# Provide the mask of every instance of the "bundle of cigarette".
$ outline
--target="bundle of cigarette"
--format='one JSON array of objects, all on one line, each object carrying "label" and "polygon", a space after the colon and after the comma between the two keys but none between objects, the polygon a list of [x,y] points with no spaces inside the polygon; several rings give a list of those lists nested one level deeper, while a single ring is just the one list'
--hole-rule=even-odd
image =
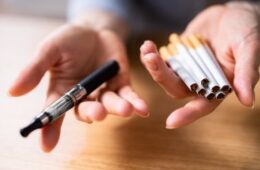
[{"label": "bundle of cigarette", "polygon": [[160,54],[163,60],[168,63],[168,64],[182,80],[185,84],[190,90],[192,92],[204,97],[209,100],[217,99],[220,100],[224,99],[227,94],[232,92],[232,88],[217,61],[213,53],[204,38],[200,36],[194,35],[185,38],[181,38],[176,34],[170,34],[170,43],[166,46],[162,46],[160,49]]}]

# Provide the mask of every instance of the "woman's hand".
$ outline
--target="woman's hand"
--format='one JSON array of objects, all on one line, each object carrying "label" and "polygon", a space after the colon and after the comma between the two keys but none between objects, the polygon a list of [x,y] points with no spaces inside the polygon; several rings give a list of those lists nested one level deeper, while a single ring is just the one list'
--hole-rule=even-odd
[{"label": "woman's hand", "polygon": [[[182,35],[183,36],[188,36],[191,34],[197,34],[201,35],[207,39],[212,47],[220,64],[233,87],[240,102],[246,106],[253,107],[255,98],[254,93],[254,88],[259,79],[260,47],[260,17],[256,7],[248,3],[235,2],[220,6],[213,6],[200,13],[188,26]],[[161,59],[154,43],[150,41],[146,41],[141,48],[141,60],[155,81],[159,83],[169,95],[179,98],[187,97],[191,95],[185,86],[173,71],[171,71]],[[219,101],[207,101],[206,99],[199,97],[194,97],[191,101],[184,106],[172,112],[166,122],[166,128],[177,128],[191,123],[203,116],[204,116],[212,112],[220,103]],[[258,5],[258,11],[260,8]]]},{"label": "woman's hand", "polygon": [[[98,121],[103,120],[109,112],[110,113],[125,117],[130,116],[133,110],[140,116],[144,117],[148,116],[148,111],[147,106],[143,100],[139,98],[137,94],[133,90],[130,84],[127,57],[126,51],[123,43],[119,37],[114,32],[107,30],[103,30],[97,31],[76,25],[68,24],[59,29],[47,38],[39,48],[31,62],[25,68],[13,84],[9,91],[12,96],[20,96],[29,92],[37,86],[46,71],[50,71],[49,89],[48,87],[46,105],[54,101],[62,95],[73,86],[90,73],[109,60],[114,59],[118,61],[120,66],[120,71],[118,75],[101,88],[95,91],[84,101],[76,107],[76,116],[79,120],[87,122]],[[54,148],[58,141],[63,118],[48,126],[43,128],[41,138],[43,151],[49,151]]]}]

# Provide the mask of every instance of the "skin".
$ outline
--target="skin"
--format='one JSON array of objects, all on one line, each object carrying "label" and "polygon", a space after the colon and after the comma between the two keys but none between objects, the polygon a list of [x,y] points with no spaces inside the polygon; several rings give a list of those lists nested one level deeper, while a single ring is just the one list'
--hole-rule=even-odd
[{"label": "skin", "polygon": [[[148,109],[146,104],[134,91],[131,86],[129,78],[129,71],[126,52],[122,38],[111,29],[107,29],[106,27],[100,28],[85,26],[86,20],[65,25],[46,38],[41,44],[31,62],[21,72],[18,77],[13,83],[9,90],[10,95],[15,96],[20,96],[29,92],[37,86],[43,76],[47,71],[50,73],[49,86],[45,105],[52,103],[88,74],[109,60],[114,59],[118,61],[121,69],[118,75],[101,88],[93,92],[93,94],[75,108],[75,114],[78,120],[89,123],[103,120],[109,113],[120,116],[129,117],[133,112],[142,117],[148,117]],[[43,151],[48,152],[54,148],[59,139],[63,117],[51,124],[41,129],[41,147]],[[103,21],[105,26],[107,21]]]},{"label": "skin", "polygon": [[[43,76],[48,71],[50,74],[49,87],[45,105],[48,105],[59,97],[88,74],[110,59],[115,59],[119,62],[121,69],[120,73],[105,86],[97,90],[83,102],[78,105],[75,109],[75,115],[81,121],[89,123],[102,120],[110,113],[116,115],[127,117],[133,112],[142,117],[149,117],[147,105],[134,91],[131,86],[129,79],[129,71],[126,52],[123,40],[127,35],[127,26],[123,21],[112,14],[104,11],[95,11],[87,15],[83,14],[71,23],[65,25],[50,35],[41,43],[32,60],[21,72],[18,77],[13,83],[9,90],[10,95],[15,96],[20,96],[28,93],[37,86]],[[198,33],[209,39],[220,63],[232,83],[240,101],[247,106],[252,106],[254,99],[253,89],[259,78],[259,74],[257,70],[259,66],[259,27],[259,18],[252,9],[238,5],[239,7],[229,8],[222,6],[212,7],[203,12],[190,23],[183,35],[184,36],[193,33]],[[155,81],[159,83],[165,90],[167,94],[175,97],[182,98],[190,95],[187,89],[177,76],[163,63],[157,51],[156,45],[150,41],[146,41],[141,48],[141,59],[147,69]],[[176,128],[186,125],[211,112],[220,104],[217,102],[209,102],[200,98],[194,97],[194,99],[181,108],[173,112],[168,118],[166,123],[168,128]],[[43,151],[48,152],[52,150],[58,142],[63,118],[41,130],[41,147]]]},{"label": "skin", "polygon": [[[248,107],[254,107],[255,94],[254,93],[254,88],[259,79],[260,49],[260,22],[259,7],[257,8],[248,3],[230,3],[226,5],[214,6],[207,9],[194,18],[183,33],[182,36],[188,36],[191,34],[197,34],[201,35],[207,39],[216,55],[218,61],[233,87],[238,98],[242,104]],[[165,91],[169,95],[176,98],[182,98],[190,96],[191,94],[184,85],[175,73],[170,70],[160,57],[156,45],[151,41],[145,41],[140,49],[142,62],[152,77]],[[175,110],[170,114],[166,121],[166,128],[171,129],[178,128],[187,125],[212,112],[219,106],[220,102],[216,101],[210,102],[203,98],[194,96],[190,101],[182,107]]]}]

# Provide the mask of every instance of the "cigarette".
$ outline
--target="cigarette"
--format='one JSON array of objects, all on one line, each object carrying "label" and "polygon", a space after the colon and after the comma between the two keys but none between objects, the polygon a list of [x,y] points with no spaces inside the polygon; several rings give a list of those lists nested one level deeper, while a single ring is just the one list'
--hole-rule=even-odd
[{"label": "cigarette", "polygon": [[211,91],[213,92],[217,92],[220,88],[214,77],[203,61],[201,56],[199,56],[199,55],[195,49],[195,47],[189,39],[190,38],[182,38],[182,40],[185,46],[186,46],[194,60],[195,60],[201,69],[207,77],[207,79],[203,82],[203,86],[206,87],[208,86]]},{"label": "cigarette", "polygon": [[172,53],[169,52],[167,48],[168,47],[161,47],[159,51],[163,60],[167,62],[169,65],[176,73],[182,80],[187,87],[188,87],[191,92],[195,92],[198,87],[198,84],[196,82],[189,73],[181,64],[175,57],[172,57]]},{"label": "cigarette", "polygon": [[[194,79],[202,85],[206,87],[209,81],[207,78],[207,77],[196,62],[191,55],[188,49],[186,48],[181,40],[177,34],[172,34],[170,37],[170,41],[174,44],[176,49],[177,49],[177,52],[180,59],[179,59],[190,73],[192,76],[193,74],[195,78]],[[187,63],[187,67],[186,65]]]},{"label": "cigarette", "polygon": [[205,40],[194,35],[193,35],[189,37],[190,41],[192,42],[195,47],[195,49],[200,56],[202,57],[205,64],[210,71],[212,75],[214,75],[216,81],[220,87],[221,91],[227,92],[230,88],[231,87],[225,75],[217,61],[213,53],[207,44]]},{"label": "cigarette", "polygon": [[224,99],[226,95],[225,94],[224,92],[220,91],[216,93],[216,99],[220,100]]},{"label": "cigarette", "polygon": [[230,87],[228,91],[226,92],[228,93],[232,93],[232,91],[233,91],[231,87]]},{"label": "cigarette", "polygon": [[162,46],[159,50],[160,55],[163,60],[167,62],[171,57],[171,54],[165,46]]},{"label": "cigarette", "polygon": [[205,93],[204,97],[209,100],[213,100],[215,98],[215,94],[211,91],[212,90],[206,89],[206,95]]},{"label": "cigarette", "polygon": [[201,96],[203,96],[207,93],[206,89],[201,86],[200,85],[196,91],[197,94]]},{"label": "cigarette", "polygon": [[[197,79],[196,78],[192,73],[189,68],[185,62],[185,61],[182,60],[182,55],[181,57],[179,53],[178,55],[177,49],[175,45],[176,44],[171,43],[167,46],[169,52],[170,52],[172,57],[173,55],[177,61],[178,62],[180,66],[182,66],[185,71],[186,69],[186,71],[190,76],[195,81],[197,85],[196,90],[195,90],[197,94],[202,95],[206,94],[205,93],[205,91],[202,86],[200,81]],[[174,60],[173,58],[172,60]]]}]

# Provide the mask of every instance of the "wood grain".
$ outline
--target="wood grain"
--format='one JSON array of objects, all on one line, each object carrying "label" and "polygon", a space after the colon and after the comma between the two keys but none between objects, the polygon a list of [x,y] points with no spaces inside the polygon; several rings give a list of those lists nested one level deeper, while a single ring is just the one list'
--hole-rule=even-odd
[{"label": "wood grain", "polygon": [[228,97],[216,111],[191,125],[180,129],[170,130],[165,130],[165,121],[168,113],[184,104],[186,100],[176,100],[168,98],[162,91],[150,78],[138,61],[133,62],[132,76],[134,87],[150,106],[151,115],[148,119],[143,119],[136,116],[126,119],[113,116],[109,116],[105,121],[89,125],[78,121],[74,118],[73,113],[68,113],[63,124],[60,142],[53,152],[46,154],[39,149],[38,132],[34,133],[27,139],[20,138],[19,128],[29,121],[32,117],[41,110],[44,101],[48,75],[46,75],[38,87],[29,94],[19,98],[12,98],[5,94],[8,87],[19,71],[32,57],[37,44],[50,32],[59,26],[62,22],[36,18],[26,18],[15,16],[2,16],[0,18],[0,53],[1,57],[0,68],[0,103],[1,107],[0,134],[1,143],[0,150],[0,170],[7,170],[89,170],[135,170],[196,169],[201,170],[218,169],[250,169],[255,170],[260,169],[260,106],[258,102],[260,98],[260,85],[256,89],[256,105],[254,110],[243,107],[237,100],[234,94]]}]

